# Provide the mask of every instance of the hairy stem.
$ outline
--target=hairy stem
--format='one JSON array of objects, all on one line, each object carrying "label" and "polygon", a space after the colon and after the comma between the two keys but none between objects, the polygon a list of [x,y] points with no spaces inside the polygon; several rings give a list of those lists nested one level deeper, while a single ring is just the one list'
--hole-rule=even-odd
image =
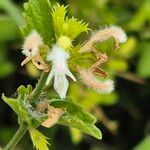
[{"label": "hairy stem", "polygon": [[[35,88],[28,99],[30,102],[36,104],[37,101],[45,86],[46,81],[48,74],[49,73],[44,73],[44,71],[41,75],[41,76]],[[22,123],[22,124],[11,140],[8,144],[4,149],[5,150],[13,150],[17,144],[21,139],[27,131],[28,129],[28,125]]]},{"label": "hairy stem", "polygon": [[26,132],[27,132],[28,126],[26,124],[22,124],[19,128],[17,132],[15,134],[11,140],[4,149],[5,150],[13,150],[18,143]]},{"label": "hairy stem", "polygon": [[39,97],[43,90],[45,86],[46,81],[48,76],[48,73],[43,72],[41,75],[41,76],[35,88],[31,94],[29,98],[29,101],[32,102],[30,103],[35,105],[38,100]]}]

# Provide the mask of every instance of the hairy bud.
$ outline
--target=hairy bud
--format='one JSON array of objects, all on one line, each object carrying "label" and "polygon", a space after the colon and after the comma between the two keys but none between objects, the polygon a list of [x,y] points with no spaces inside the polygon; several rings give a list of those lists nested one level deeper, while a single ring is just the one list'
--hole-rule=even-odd
[{"label": "hairy bud", "polygon": [[98,42],[103,42],[107,40],[112,37],[112,39],[113,37],[116,43],[115,46],[116,44],[117,48],[119,43],[124,43],[127,39],[127,37],[125,33],[122,29],[123,28],[121,28],[117,26],[109,26],[111,27],[107,27],[103,29],[101,29],[91,36],[91,37],[83,46],[80,51],[81,53],[86,52],[92,51],[91,50],[92,45],[96,44]]},{"label": "hairy bud", "polygon": [[83,83],[89,87],[101,93],[111,93],[114,89],[114,82],[111,80],[107,80],[103,81],[103,82],[99,80],[94,76],[92,72],[86,69],[83,69],[78,67],[78,69],[77,69],[79,73],[79,75]]}]

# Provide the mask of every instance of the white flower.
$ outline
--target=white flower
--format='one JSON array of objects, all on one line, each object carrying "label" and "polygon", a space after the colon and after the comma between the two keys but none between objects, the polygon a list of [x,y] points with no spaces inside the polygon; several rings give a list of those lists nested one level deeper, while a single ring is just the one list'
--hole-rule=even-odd
[{"label": "white flower", "polygon": [[57,45],[53,46],[52,50],[48,55],[47,59],[48,61],[52,61],[52,69],[47,79],[46,84],[47,86],[54,75],[54,87],[55,91],[59,94],[60,98],[62,99],[66,97],[66,95],[69,85],[69,83],[66,77],[66,75],[67,75],[75,81],[76,81],[75,77],[73,75],[70,71],[68,67],[67,60],[70,56],[68,52],[62,48]]}]

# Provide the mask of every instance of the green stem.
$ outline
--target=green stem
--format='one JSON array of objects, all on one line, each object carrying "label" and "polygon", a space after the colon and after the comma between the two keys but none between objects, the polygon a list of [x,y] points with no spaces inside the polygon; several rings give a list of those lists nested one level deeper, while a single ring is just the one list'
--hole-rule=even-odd
[{"label": "green stem", "polygon": [[35,88],[31,94],[29,98],[29,100],[31,103],[31,104],[35,105],[38,100],[39,97],[43,90],[45,86],[46,81],[48,76],[48,73],[43,72],[41,75],[40,79],[39,79],[38,83]]},{"label": "green stem", "polygon": [[[35,88],[31,94],[28,100],[32,103],[36,104],[37,101],[45,86],[46,81],[48,76],[48,73],[44,73],[44,71],[41,75],[41,76]],[[28,129],[28,125],[23,124],[23,126],[22,124],[16,133],[8,144],[4,149],[5,150],[13,150],[17,144],[21,139],[25,133],[26,133]]]},{"label": "green stem", "polygon": [[28,126],[24,124],[20,126],[18,130],[13,137],[6,147],[5,146],[4,150],[13,150],[18,143],[26,132],[27,132]]}]

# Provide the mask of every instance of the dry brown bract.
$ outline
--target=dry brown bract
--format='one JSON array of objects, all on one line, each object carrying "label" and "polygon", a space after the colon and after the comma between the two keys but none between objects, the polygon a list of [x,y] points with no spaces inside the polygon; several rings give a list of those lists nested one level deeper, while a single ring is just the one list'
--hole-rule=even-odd
[{"label": "dry brown bract", "polygon": [[49,67],[48,66],[44,61],[41,56],[41,51],[40,53],[41,47],[43,44],[42,38],[41,37],[37,31],[35,30],[33,30],[25,39],[25,41],[23,45],[23,50],[22,52],[26,57],[21,64],[21,66],[25,65],[27,63],[31,60],[35,66],[39,69],[44,71],[47,72],[49,71]]},{"label": "dry brown bract", "polygon": [[29,56],[25,58],[25,59],[21,64],[21,66],[25,65],[27,63],[31,60],[34,65],[40,70],[43,70],[45,72],[49,72],[50,69],[48,65],[45,63],[40,55],[41,54],[38,54],[34,56],[33,57]]},{"label": "dry brown bract", "polygon": [[44,121],[41,125],[45,127],[49,128],[57,123],[59,119],[65,112],[65,110],[59,108],[55,108],[49,105],[47,108],[48,109],[47,113],[48,117],[48,119]]}]

